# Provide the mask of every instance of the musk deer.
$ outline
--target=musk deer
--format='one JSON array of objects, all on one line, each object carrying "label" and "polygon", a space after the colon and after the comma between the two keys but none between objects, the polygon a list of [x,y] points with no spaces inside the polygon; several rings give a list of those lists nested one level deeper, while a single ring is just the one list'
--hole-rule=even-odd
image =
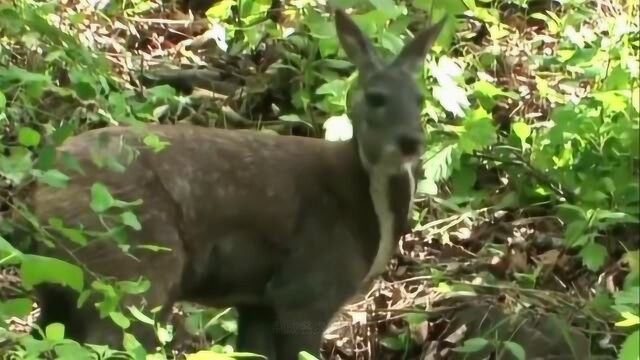
[{"label": "musk deer", "polygon": [[[170,144],[158,152],[145,145],[141,134],[131,127],[109,127],[86,132],[67,140],[58,151],[74,155],[83,172],[72,171],[59,160],[59,167],[72,178],[66,188],[36,186],[30,199],[34,214],[44,222],[51,218],[88,230],[104,230],[104,223],[91,208],[90,188],[97,182],[104,184],[117,199],[127,201],[143,200],[134,210],[142,226],[139,230],[127,229],[131,256],[124,252],[113,239],[97,238],[80,247],[59,237],[59,247],[39,246],[38,252],[83,265],[87,284],[97,275],[120,280],[134,280],[144,275],[152,284],[146,293],[124,297],[123,304],[163,309],[159,313],[164,320],[175,301],[188,301],[214,307],[233,306],[238,310],[238,349],[265,355],[270,359],[295,360],[300,350],[318,354],[323,332],[334,315],[364,283],[382,273],[408,223],[424,139],[420,118],[424,99],[415,78],[422,68],[426,54],[441,30],[444,20],[417,33],[391,63],[385,63],[349,15],[338,9],[335,20],[339,42],[359,72],[358,82],[350,102],[349,111],[355,131],[350,141],[333,142],[303,137],[274,135],[250,130],[229,130],[182,125],[148,125],[143,128]],[[91,299],[76,309],[78,293],[57,284],[42,284],[36,289],[41,306],[40,327],[58,321],[65,325],[69,337],[81,342],[122,346],[122,331],[109,319],[101,318]],[[94,160],[108,156],[125,163],[131,153],[125,143],[136,150],[124,172],[111,171]],[[153,329],[145,325],[128,329],[148,348],[158,345]],[[135,245],[154,244],[172,251],[152,251]]]}]

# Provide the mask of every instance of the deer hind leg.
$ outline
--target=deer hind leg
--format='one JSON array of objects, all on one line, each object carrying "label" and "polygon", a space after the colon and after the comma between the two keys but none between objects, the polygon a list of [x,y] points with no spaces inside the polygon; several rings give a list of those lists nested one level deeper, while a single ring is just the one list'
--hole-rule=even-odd
[{"label": "deer hind leg", "polygon": [[237,306],[238,316],[238,332],[237,347],[238,351],[247,352],[265,356],[269,359],[275,359],[275,335],[276,317],[272,308],[261,306]]},{"label": "deer hind leg", "polygon": [[328,306],[319,299],[317,303],[293,309],[283,308],[279,309],[278,314],[278,320],[276,326],[276,338],[277,360],[297,359],[300,352],[305,351],[316,356],[319,355],[323,334],[327,326],[338,308]]},{"label": "deer hind leg", "polygon": [[[178,229],[173,221],[174,217],[169,205],[158,201],[149,201],[150,211],[140,211],[140,221],[143,228],[139,231],[129,231],[129,242],[132,246],[129,255],[120,249],[114,241],[106,240],[94,240],[74,252],[74,258],[94,273],[106,278],[124,281],[136,281],[142,277],[150,281],[150,288],[142,294],[125,294],[121,300],[119,309],[126,316],[133,319],[131,327],[124,330],[137,338],[146,349],[154,349],[158,344],[154,329],[151,325],[140,322],[132,317],[128,307],[135,306],[145,314],[154,317],[150,310],[159,307],[163,309],[155,315],[157,322],[164,322],[173,303],[180,296],[181,284],[186,257]],[[94,304],[102,298],[102,294],[94,294],[87,299],[80,310],[76,308],[78,294],[74,292],[64,297],[56,296],[56,292],[48,291],[45,287],[40,300],[45,306],[42,324],[61,321],[70,327],[69,336],[78,341],[95,344],[108,345],[119,349],[122,348],[123,331],[107,316],[101,317]],[[137,247],[143,244],[149,244],[171,249],[154,251]],[[73,316],[61,317],[62,310],[70,308]],[[86,274],[88,286],[93,279]]]}]

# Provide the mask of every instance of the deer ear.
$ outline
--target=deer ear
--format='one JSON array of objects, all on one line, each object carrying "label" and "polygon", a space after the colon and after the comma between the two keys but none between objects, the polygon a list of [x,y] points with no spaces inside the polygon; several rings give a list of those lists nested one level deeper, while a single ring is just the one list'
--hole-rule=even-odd
[{"label": "deer ear", "polygon": [[437,23],[422,30],[407,44],[403,48],[392,64],[392,66],[399,66],[404,68],[411,73],[417,73],[421,68],[427,53],[433,45],[437,39],[447,19],[447,15]]},{"label": "deer ear", "polygon": [[335,21],[338,38],[341,45],[350,60],[351,60],[362,74],[381,67],[381,63],[377,54],[371,42],[362,32],[355,22],[341,9],[335,10]]}]

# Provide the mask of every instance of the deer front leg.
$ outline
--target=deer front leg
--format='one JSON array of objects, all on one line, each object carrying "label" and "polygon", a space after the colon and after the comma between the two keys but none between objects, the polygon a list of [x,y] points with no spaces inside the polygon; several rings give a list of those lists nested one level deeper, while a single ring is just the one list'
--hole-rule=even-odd
[{"label": "deer front leg", "polygon": [[327,259],[317,257],[314,261],[296,262],[288,263],[278,275],[270,282],[268,292],[271,302],[274,306],[277,320],[275,331],[277,360],[297,360],[299,351],[306,351],[318,357],[324,331],[332,319],[346,301],[355,294],[366,271],[365,262],[355,253],[347,252],[343,254],[330,253]]},{"label": "deer front leg", "polygon": [[319,356],[324,331],[336,311],[339,310],[339,306],[329,306],[320,299],[316,302],[299,308],[289,308],[283,307],[279,309],[276,330],[275,342],[277,354],[277,360],[293,360],[297,359],[300,352],[305,351],[315,356]]},{"label": "deer front leg", "polygon": [[274,348],[276,319],[274,311],[270,307],[254,306],[237,306],[238,316],[238,332],[237,347],[238,351],[252,353],[265,356],[269,359],[275,359],[275,346]]}]

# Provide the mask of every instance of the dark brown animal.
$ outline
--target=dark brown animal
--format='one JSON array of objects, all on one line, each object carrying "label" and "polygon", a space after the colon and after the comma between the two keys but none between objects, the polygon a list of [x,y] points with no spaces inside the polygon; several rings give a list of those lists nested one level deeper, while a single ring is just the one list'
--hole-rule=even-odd
[{"label": "dark brown animal", "polygon": [[[421,70],[426,53],[439,34],[443,21],[418,33],[391,64],[384,64],[367,38],[342,10],[335,13],[339,42],[359,71],[359,83],[349,108],[355,134],[351,141],[337,142],[290,136],[280,136],[252,131],[233,131],[182,125],[172,126],[150,125],[139,131],[131,127],[113,127],[90,131],[70,139],[58,150],[74,155],[84,172],[65,171],[73,176],[67,189],[38,186],[32,197],[34,213],[45,222],[54,216],[68,225],[82,225],[84,229],[104,230],[104,225],[90,207],[90,187],[97,181],[107,186],[118,200],[144,202],[134,209],[143,229],[127,231],[132,256],[125,254],[113,239],[94,239],[83,247],[68,243],[54,249],[42,245],[37,252],[83,264],[87,269],[87,284],[97,275],[122,280],[134,280],[143,275],[150,280],[151,288],[141,296],[126,296],[123,303],[149,309],[161,307],[161,319],[176,301],[190,301],[215,307],[235,306],[239,314],[238,349],[266,355],[270,359],[296,359],[300,350],[318,354],[323,331],[341,306],[367,281],[382,273],[407,225],[424,138],[420,120],[423,98],[414,76]],[[65,287],[45,283],[38,288],[42,311],[39,326],[62,321],[70,337],[82,342],[122,345],[122,331],[108,318],[101,320],[90,298],[80,310],[76,309],[77,293]],[[151,326],[136,326],[129,330],[149,348],[157,344]],[[156,153],[142,143],[142,137],[149,132],[171,145]],[[124,172],[115,172],[93,160],[110,158],[129,164]],[[153,251],[135,246],[147,243],[172,249],[168,251]]]}]

